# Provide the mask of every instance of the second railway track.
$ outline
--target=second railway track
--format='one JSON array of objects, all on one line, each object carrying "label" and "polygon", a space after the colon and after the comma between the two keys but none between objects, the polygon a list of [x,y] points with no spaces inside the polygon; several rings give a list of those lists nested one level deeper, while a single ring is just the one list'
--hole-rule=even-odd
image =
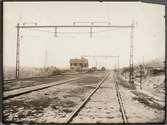
[{"label": "second railway track", "polygon": [[[66,120],[65,123],[82,123],[86,122],[91,123],[93,122],[98,123],[120,123],[120,122],[124,123],[128,123],[127,117],[125,111],[123,104],[122,98],[121,96],[117,82],[115,79],[115,75],[116,74],[112,75],[113,81],[113,83],[110,83],[109,77],[111,77],[111,73],[108,73],[98,84],[96,87],[87,97],[76,109],[73,113],[72,112]],[[105,93],[109,95],[101,94],[100,89],[107,89],[102,91],[104,92],[108,92],[106,91],[110,89],[115,89],[111,95],[108,94],[110,93]],[[106,105],[106,108],[105,105],[107,103],[112,105],[113,102],[113,106],[110,107],[111,108],[111,112],[107,109],[109,106]],[[101,97],[97,97],[100,96],[99,94],[103,95],[105,95]],[[112,97],[110,101],[110,96],[112,96],[113,94],[113,99]],[[113,111],[112,109],[113,107],[114,109]],[[99,90],[99,93],[95,93],[98,92]],[[96,108],[96,110],[93,109]],[[104,118],[105,116],[106,118],[106,119]],[[107,85],[102,85],[105,84]],[[83,118],[86,117],[88,118]],[[110,92],[112,92],[111,90]],[[104,111],[103,109],[104,107]],[[97,103],[94,103],[95,102]],[[92,103],[94,104],[91,104]]]},{"label": "second railway track", "polygon": [[80,79],[78,78],[72,78],[70,79],[64,80],[53,82],[52,83],[39,85],[28,87],[16,89],[9,91],[4,92],[3,97],[3,99],[7,99],[15,97],[21,95],[26,94],[31,92],[40,90],[44,89],[58,85],[67,83],[73,81]]}]

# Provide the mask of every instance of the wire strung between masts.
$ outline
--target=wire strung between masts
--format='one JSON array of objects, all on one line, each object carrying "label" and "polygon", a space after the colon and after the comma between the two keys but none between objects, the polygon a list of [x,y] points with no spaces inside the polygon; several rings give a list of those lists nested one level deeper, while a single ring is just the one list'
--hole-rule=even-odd
[{"label": "wire strung between masts", "polygon": [[[93,34],[98,33],[106,32],[116,30],[120,30],[121,27],[121,29],[124,28],[131,28],[135,26],[131,25],[113,25],[115,26],[110,25],[110,22],[74,22],[73,25],[21,25],[19,24],[15,27],[21,29],[27,28],[26,29],[36,30],[49,33],[54,33],[56,38],[58,35],[59,34],[90,34],[90,36],[91,38]],[[85,28],[89,28],[89,31],[85,32],[76,32],[72,31],[68,32],[61,32],[57,30],[60,28],[83,28],[81,29]],[[109,30],[107,30],[93,31],[94,28],[113,28]],[[54,28],[54,31],[42,30],[39,28]],[[76,25],[79,23],[89,23],[92,25]],[[97,23],[105,23],[109,25],[93,25]]]}]

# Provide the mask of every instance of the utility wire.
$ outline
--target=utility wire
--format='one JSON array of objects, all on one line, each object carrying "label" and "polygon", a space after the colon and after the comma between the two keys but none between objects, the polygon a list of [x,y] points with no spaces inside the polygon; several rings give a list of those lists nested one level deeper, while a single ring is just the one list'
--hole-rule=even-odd
[{"label": "utility wire", "polygon": [[[62,34],[89,34],[90,32],[57,32],[57,33]],[[116,28],[118,29],[106,30],[101,30],[92,32],[93,33],[98,33],[107,32],[115,30],[122,30],[120,29]],[[51,33],[55,33],[54,31],[43,30],[37,29],[28,29],[31,30],[35,30],[43,32]]]}]

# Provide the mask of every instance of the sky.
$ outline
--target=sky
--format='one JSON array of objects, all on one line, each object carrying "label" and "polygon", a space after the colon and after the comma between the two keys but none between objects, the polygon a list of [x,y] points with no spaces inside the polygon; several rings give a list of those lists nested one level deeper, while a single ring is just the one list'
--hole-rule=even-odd
[{"label": "sky", "polygon": [[[162,5],[151,4],[138,2],[4,2],[4,13],[3,17],[4,25],[4,54],[4,66],[16,66],[16,46],[17,36],[16,27],[17,23],[29,25],[34,25],[35,22],[38,25],[71,25],[75,22],[110,22],[111,25],[131,25],[132,21],[135,25],[134,32],[134,63],[142,63],[143,58],[145,62],[155,59],[164,59],[165,55],[165,7]],[[69,67],[69,60],[72,58],[79,58],[83,55],[103,55],[120,56],[120,67],[127,66],[129,65],[130,49],[130,29],[117,29],[93,28],[94,34],[91,38],[89,33],[83,33],[86,32],[90,32],[90,28],[86,29],[80,28],[76,29],[72,28],[57,28],[58,32],[83,32],[79,33],[67,34],[58,33],[58,37],[55,37],[53,33],[55,29],[51,28],[46,29],[21,29],[20,34],[20,66],[22,67],[26,66],[31,67],[43,67],[46,59],[46,66]],[[98,66],[114,67],[116,63],[116,59],[112,58],[88,58],[90,66],[94,66],[96,61],[97,61]],[[76,23],[79,25],[90,25],[90,23]],[[97,25],[109,25],[106,23],[94,23]]]}]

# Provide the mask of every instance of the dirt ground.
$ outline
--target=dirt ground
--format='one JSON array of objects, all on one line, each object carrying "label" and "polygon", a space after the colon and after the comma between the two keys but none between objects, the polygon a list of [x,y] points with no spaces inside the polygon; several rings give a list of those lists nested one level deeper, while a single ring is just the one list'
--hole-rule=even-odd
[{"label": "dirt ground", "polygon": [[164,100],[165,98],[165,74],[162,74],[160,75],[148,77],[145,79],[144,78],[143,85],[143,89],[146,91],[148,91],[155,96],[156,96]]},{"label": "dirt ground", "polygon": [[150,76],[143,80],[142,89],[140,89],[140,84],[138,79],[136,80],[135,81],[136,89],[134,90],[131,88],[127,80],[126,80],[122,77],[123,78],[119,78],[119,81],[120,89],[124,103],[126,111],[126,113],[128,117],[128,122],[133,123],[137,123],[135,122],[142,123],[163,123],[165,119],[165,85],[164,80],[165,76],[163,75],[160,75],[156,76]]},{"label": "dirt ground", "polygon": [[[6,100],[4,102],[4,121],[11,121],[29,123],[33,122],[38,123],[63,123],[68,117],[89,94],[96,86],[98,82],[104,77],[105,73],[103,72],[97,72],[99,73],[84,74],[82,78],[76,81],[69,82],[68,84],[63,84],[46,89],[37,91]],[[165,117],[165,113],[164,88],[164,77],[162,76],[151,78],[145,79],[144,89],[140,90],[138,84],[135,90],[129,87],[129,83],[124,79],[120,78],[117,79],[125,110],[128,119],[128,123],[160,123],[164,122]],[[122,123],[121,115],[120,113],[118,101],[115,95],[116,93],[113,85],[114,83],[112,75],[107,81],[105,85],[104,83],[99,90],[92,97],[93,100],[87,103],[86,109],[80,112],[80,117],[78,117],[72,122],[87,122],[91,121],[91,123]]]},{"label": "dirt ground", "polygon": [[[160,74],[162,75],[151,76],[147,76],[147,77],[142,79],[142,89],[140,89],[140,84],[139,80],[140,82],[139,78],[135,78],[134,82],[135,82],[136,89],[144,92],[145,93],[146,93],[156,98],[160,98],[158,99],[165,101],[165,74]],[[121,76],[122,77],[118,80],[123,81],[121,82],[125,84],[122,84],[124,87],[129,88],[130,85],[129,84],[128,82],[127,84],[128,78],[126,80],[125,78]]]},{"label": "dirt ground", "polygon": [[163,123],[165,118],[165,110],[160,108],[157,108],[153,106],[149,105],[149,103],[147,103],[148,98],[145,100],[139,100],[144,98],[140,98],[140,95],[136,95],[131,92],[133,90],[127,89],[129,88],[125,88],[121,86],[120,85],[120,90],[124,104],[125,110],[126,110],[126,114],[128,117],[128,122],[131,123]]},{"label": "dirt ground", "polygon": [[73,81],[67,84],[64,84],[56,86],[46,89],[32,92],[32,93],[27,94],[12,98],[4,101],[4,121],[11,121],[29,123],[33,122],[40,123],[48,123],[63,122],[71,112],[73,112],[76,106],[81,103],[90,92],[90,91],[94,89],[99,81],[104,77],[105,73],[103,72],[101,73],[85,74],[82,78],[76,81]]}]

